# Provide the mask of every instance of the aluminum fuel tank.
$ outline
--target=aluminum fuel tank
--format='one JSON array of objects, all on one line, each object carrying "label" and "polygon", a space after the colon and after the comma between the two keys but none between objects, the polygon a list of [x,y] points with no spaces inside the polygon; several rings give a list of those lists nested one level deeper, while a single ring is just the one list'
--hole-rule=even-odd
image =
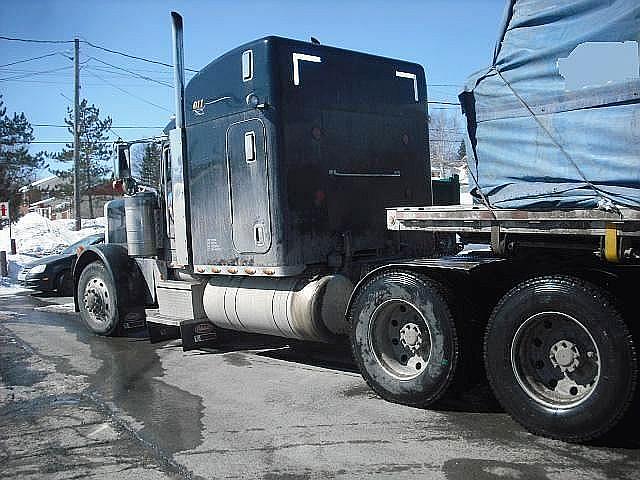
[{"label": "aluminum fuel tank", "polygon": [[210,321],[220,328],[312,341],[329,342],[339,335],[348,333],[345,312],[349,297],[353,289],[353,284],[349,279],[341,275],[327,275],[312,277],[267,278],[261,277],[213,277],[205,288],[203,301],[205,311]]}]

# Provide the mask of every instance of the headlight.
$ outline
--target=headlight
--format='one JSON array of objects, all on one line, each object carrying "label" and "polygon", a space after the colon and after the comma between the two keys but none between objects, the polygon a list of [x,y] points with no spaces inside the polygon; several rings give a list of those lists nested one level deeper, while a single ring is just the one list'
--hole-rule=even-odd
[{"label": "headlight", "polygon": [[31,268],[29,272],[31,274],[36,274],[43,273],[45,270],[47,265],[45,264],[39,264],[41,265],[37,265]]}]

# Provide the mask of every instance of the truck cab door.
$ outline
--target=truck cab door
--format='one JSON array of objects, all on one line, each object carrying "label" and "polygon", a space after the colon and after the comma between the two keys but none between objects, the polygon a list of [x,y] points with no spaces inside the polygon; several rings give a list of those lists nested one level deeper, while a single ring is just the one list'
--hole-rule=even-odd
[{"label": "truck cab door", "polygon": [[234,247],[237,252],[243,254],[263,254],[270,250],[271,242],[271,224],[267,151],[265,126],[262,120],[256,118],[232,123],[226,133],[226,147],[229,181],[232,227],[232,238]]}]

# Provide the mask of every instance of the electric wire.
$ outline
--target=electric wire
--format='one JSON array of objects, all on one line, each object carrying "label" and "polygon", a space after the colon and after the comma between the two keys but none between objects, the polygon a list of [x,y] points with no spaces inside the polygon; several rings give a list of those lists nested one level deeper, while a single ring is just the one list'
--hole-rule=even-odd
[{"label": "electric wire", "polygon": [[[143,126],[121,125],[115,125],[114,128],[125,129],[161,129],[165,126]],[[43,123],[45,124],[32,123],[31,126],[36,127],[44,127],[67,128],[71,128],[67,125],[59,124],[49,124]]]},{"label": "electric wire", "polygon": [[30,39],[18,38],[16,37],[0,36],[0,40],[14,41],[28,43],[54,44],[58,44],[73,43],[73,40],[50,40]]},{"label": "electric wire", "polygon": [[61,52],[53,52],[48,54],[30,58],[17,61],[16,61],[2,65],[0,65],[0,68],[3,68],[14,65],[28,62],[45,58],[59,54]]},{"label": "electric wire", "polygon": [[0,78],[0,81],[16,80],[36,75],[51,73],[73,68],[72,66],[64,66],[66,67],[61,67],[59,68],[42,71],[34,72],[31,73],[14,76],[2,78]]},{"label": "electric wire", "polygon": [[[105,47],[100,45],[97,45],[87,40],[80,40],[80,42],[94,48],[118,55],[149,63],[160,65],[171,68],[175,67],[170,64],[147,58],[141,57]],[[74,43],[75,40],[51,40],[29,39],[4,36],[0,36],[0,40],[14,41],[28,43],[53,44],[63,44]],[[186,71],[197,72],[199,71],[185,67]]]},{"label": "electric wire", "polygon": [[172,114],[171,110],[145,99],[126,90],[106,80],[94,73],[87,69],[85,71],[99,80],[128,95],[150,105],[154,106],[167,112]]},{"label": "electric wire", "polygon": [[[175,66],[163,62],[133,55],[123,52],[111,49],[98,45],[92,43],[86,40],[81,41],[91,47],[105,51],[111,53],[138,60],[171,68]],[[198,72],[198,70],[191,69],[185,67],[185,71]]]},{"label": "electric wire", "polygon": [[111,67],[128,73],[136,77],[149,81],[172,88],[173,88],[173,85],[154,79],[150,77],[139,74],[127,69],[109,63],[94,57],[91,57],[87,60],[93,60],[103,64]]}]

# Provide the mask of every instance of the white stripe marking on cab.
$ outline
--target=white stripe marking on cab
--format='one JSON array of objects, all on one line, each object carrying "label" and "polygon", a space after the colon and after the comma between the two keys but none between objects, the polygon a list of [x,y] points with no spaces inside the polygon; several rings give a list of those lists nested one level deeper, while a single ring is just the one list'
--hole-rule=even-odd
[{"label": "white stripe marking on cab", "polygon": [[321,63],[321,57],[317,56],[299,53],[293,53],[293,81],[294,85],[300,85],[299,70],[299,61],[305,61],[317,63]]},{"label": "white stripe marking on cab", "polygon": [[419,101],[417,83],[417,78],[416,74],[405,72],[399,71],[395,71],[396,77],[402,78],[413,79],[414,98],[417,103]]}]

